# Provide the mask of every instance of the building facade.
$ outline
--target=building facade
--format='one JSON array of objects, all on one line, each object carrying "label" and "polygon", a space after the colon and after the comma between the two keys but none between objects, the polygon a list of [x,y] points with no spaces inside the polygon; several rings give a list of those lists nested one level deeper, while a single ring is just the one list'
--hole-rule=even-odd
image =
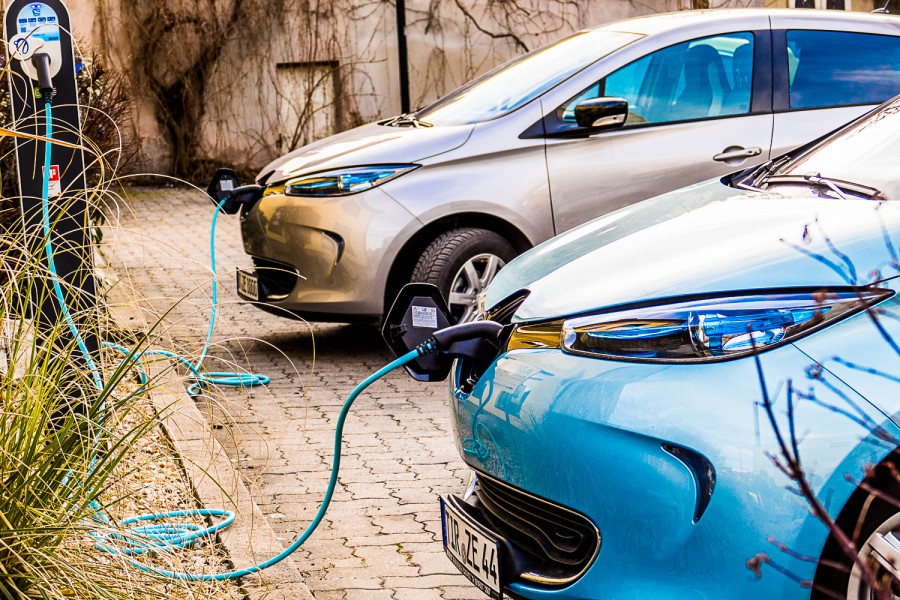
[{"label": "building facade", "polygon": [[[752,6],[790,6],[848,10],[873,10],[873,0],[506,0],[196,0],[97,0],[71,5],[77,34],[90,43],[108,62],[129,76],[136,103],[136,115],[130,127],[142,143],[144,170],[185,175],[217,165],[234,165],[251,172],[283,153],[336,132],[361,124],[400,113],[405,98],[411,108],[422,106],[518,54],[543,45],[585,27],[651,13],[692,9]],[[401,76],[404,41],[407,82]],[[398,36],[398,22],[404,22],[405,37]]]}]

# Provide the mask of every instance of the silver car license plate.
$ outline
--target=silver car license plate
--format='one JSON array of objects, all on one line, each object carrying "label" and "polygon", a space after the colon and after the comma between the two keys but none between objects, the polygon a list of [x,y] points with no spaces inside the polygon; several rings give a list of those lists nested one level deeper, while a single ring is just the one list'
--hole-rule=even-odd
[{"label": "silver car license plate", "polygon": [[476,587],[495,600],[503,599],[499,562],[499,543],[488,532],[459,514],[448,501],[441,497],[442,532],[445,552],[451,561]]},{"label": "silver car license plate", "polygon": [[258,278],[252,271],[238,270],[237,273],[237,289],[239,296],[245,299],[255,301],[259,301],[259,293]]}]

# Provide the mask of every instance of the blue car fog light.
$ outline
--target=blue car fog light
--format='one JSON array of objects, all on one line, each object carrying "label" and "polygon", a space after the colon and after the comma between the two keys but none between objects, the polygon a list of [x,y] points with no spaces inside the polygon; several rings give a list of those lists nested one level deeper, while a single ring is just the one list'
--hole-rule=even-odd
[{"label": "blue car fog light", "polygon": [[866,289],[800,293],[722,297],[673,303],[567,319],[562,323],[561,344],[563,350],[570,353],[603,358],[673,362],[695,362],[733,358],[795,340],[820,328],[857,313],[893,295],[892,290]]}]

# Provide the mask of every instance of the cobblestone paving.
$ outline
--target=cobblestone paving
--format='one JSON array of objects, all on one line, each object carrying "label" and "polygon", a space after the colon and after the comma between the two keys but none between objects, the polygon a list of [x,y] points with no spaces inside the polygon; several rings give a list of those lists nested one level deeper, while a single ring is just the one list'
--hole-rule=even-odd
[{"label": "cobblestone paving", "polygon": [[[394,373],[374,385],[359,398],[347,423],[339,486],[324,524],[294,556],[317,600],[382,600],[480,599],[484,596],[456,571],[442,552],[437,494],[461,491],[469,474],[453,446],[445,384],[420,384],[402,373]],[[306,324],[276,317],[239,302],[234,289],[234,268],[250,264],[241,247],[237,218],[223,215],[219,220],[217,247],[221,309],[211,356],[205,366],[210,370],[241,368],[269,375],[273,383],[254,392],[226,389],[218,401],[201,406],[221,442],[241,470],[263,511],[286,546],[305,527],[317,509],[325,488],[331,462],[334,425],[343,400],[356,383],[392,358],[374,328],[344,325]],[[139,311],[163,313],[175,305],[158,330],[178,349],[195,357],[205,334],[209,316],[208,232],[213,205],[201,193],[180,189],[142,188],[130,191],[105,232],[106,255],[113,270],[140,293]]]}]

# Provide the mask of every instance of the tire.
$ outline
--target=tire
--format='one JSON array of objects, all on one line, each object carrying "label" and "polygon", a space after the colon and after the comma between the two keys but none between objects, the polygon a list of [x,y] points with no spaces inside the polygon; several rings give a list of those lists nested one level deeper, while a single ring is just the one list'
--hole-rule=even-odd
[{"label": "tire", "polygon": [[410,277],[410,282],[424,282],[436,285],[447,301],[452,315],[458,323],[473,320],[477,315],[477,296],[493,279],[497,271],[518,254],[508,241],[493,231],[476,228],[461,228],[446,232],[431,242],[422,253]]},{"label": "tire", "polygon": [[[900,593],[900,581],[891,581],[891,575],[871,557],[871,544],[877,535],[884,535],[892,532],[900,540],[900,507],[858,489],[851,497],[838,519],[838,524],[857,547],[860,557],[875,570],[876,578],[889,591],[893,591],[894,597]],[[819,590],[823,589],[836,593],[841,597],[850,600],[869,600],[875,597],[859,576],[859,570],[840,548],[832,534],[827,541],[815,577],[815,588],[811,595],[812,600],[832,598]],[[880,476],[870,483],[892,498],[900,499],[900,487],[893,477],[886,479],[883,465],[879,465]],[[828,565],[828,561],[840,564],[844,568],[835,568]],[[896,452],[892,460],[898,459]]]}]

